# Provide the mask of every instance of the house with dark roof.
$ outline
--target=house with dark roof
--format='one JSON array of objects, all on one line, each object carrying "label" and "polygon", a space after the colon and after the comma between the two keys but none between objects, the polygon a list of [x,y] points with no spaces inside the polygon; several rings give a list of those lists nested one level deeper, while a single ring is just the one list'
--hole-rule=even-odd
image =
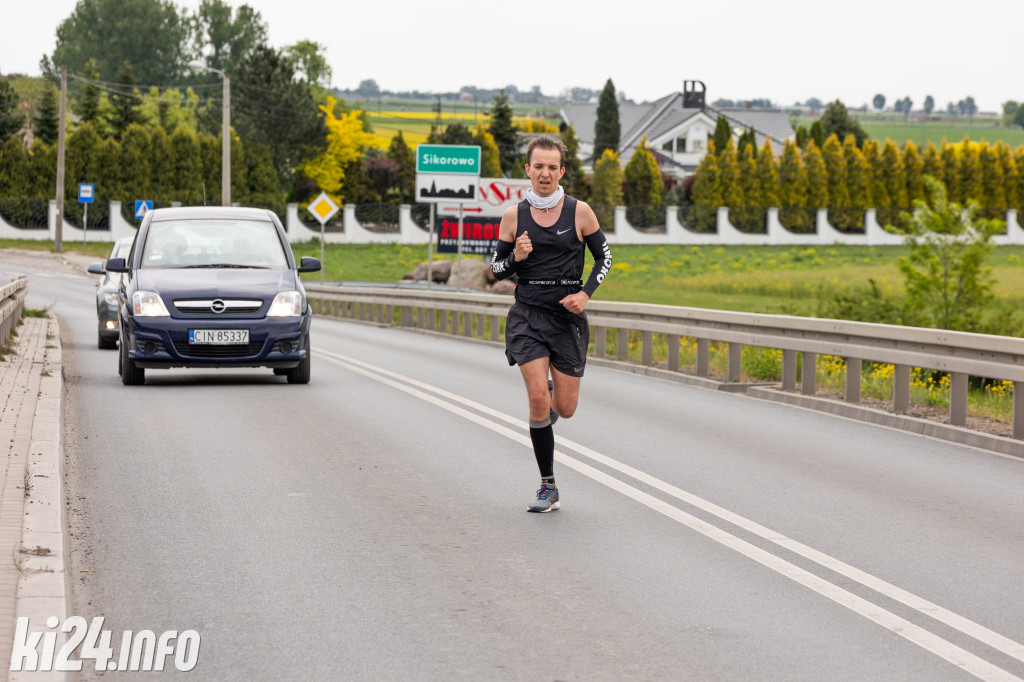
[{"label": "house with dark roof", "polygon": [[[750,128],[754,129],[759,149],[768,138],[778,154],[786,140],[796,138],[786,113],[778,110],[718,108],[705,105],[704,85],[698,81],[685,81],[683,90],[666,96],[654,102],[641,104],[619,103],[619,114],[621,132],[619,149],[621,163],[625,166],[645,136],[649,147],[655,156],[663,173],[680,178],[693,174],[706,152],[719,116],[724,116],[732,128],[734,139]],[[579,155],[584,164],[584,172],[592,173],[595,125],[597,117],[597,102],[565,103],[560,112],[563,122],[572,125],[580,143]]]}]

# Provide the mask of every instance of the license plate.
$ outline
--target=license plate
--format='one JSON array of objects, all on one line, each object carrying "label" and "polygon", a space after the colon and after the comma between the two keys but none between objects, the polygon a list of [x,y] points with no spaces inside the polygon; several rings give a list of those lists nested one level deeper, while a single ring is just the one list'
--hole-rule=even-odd
[{"label": "license plate", "polygon": [[249,344],[249,329],[189,329],[189,343],[197,345],[224,345]]}]

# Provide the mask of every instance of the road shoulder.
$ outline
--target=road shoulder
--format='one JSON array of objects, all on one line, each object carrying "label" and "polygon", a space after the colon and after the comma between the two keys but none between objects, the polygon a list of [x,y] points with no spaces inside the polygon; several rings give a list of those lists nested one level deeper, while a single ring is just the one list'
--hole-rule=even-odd
[{"label": "road shoulder", "polygon": [[[0,525],[0,591],[0,650],[11,653],[18,618],[29,617],[30,631],[46,631],[47,618],[57,617],[62,623],[67,616],[68,579],[64,530],[61,458],[61,423],[63,390],[62,357],[58,320],[52,316],[48,318],[25,317],[11,343],[12,350],[0,365],[0,385],[3,389],[4,408],[0,422],[0,441],[9,443],[0,500],[4,520]],[[65,673],[27,673],[10,671],[9,655],[2,665],[8,680],[63,680]]]}]

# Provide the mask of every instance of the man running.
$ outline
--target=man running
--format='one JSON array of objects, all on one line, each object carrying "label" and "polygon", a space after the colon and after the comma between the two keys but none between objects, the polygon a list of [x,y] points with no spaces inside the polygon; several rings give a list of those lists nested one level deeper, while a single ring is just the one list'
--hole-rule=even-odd
[{"label": "man running", "polygon": [[[518,275],[515,300],[508,313],[506,324],[506,355],[510,365],[519,364],[528,392],[530,435],[541,476],[541,487],[527,509],[532,512],[549,512],[561,506],[553,472],[554,440],[552,425],[559,417],[570,418],[575,412],[589,344],[589,327],[584,308],[612,265],[611,253],[593,210],[586,203],[567,196],[558,183],[564,172],[565,146],[555,138],[543,136],[532,139],[528,146],[526,172],[532,184],[525,200],[505,211],[500,224],[499,237],[490,268],[498,280]],[[596,261],[587,281],[583,284],[584,243]]]}]

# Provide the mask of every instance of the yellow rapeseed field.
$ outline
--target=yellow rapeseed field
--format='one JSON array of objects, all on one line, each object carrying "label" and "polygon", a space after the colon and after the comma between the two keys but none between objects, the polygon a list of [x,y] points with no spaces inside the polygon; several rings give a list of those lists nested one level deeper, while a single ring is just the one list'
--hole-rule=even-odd
[{"label": "yellow rapeseed field", "polygon": [[[375,112],[367,109],[367,115],[373,128],[377,148],[387,148],[395,134],[401,131],[407,144],[413,147],[426,142],[432,125],[437,119],[436,113],[419,111],[387,111]],[[466,113],[443,113],[441,120],[442,128],[453,122],[460,122],[473,131],[479,123],[487,127],[490,116],[484,113],[476,114],[467,111]],[[514,123],[526,129],[533,129],[541,119],[526,117],[513,117]],[[552,126],[548,126],[553,133],[556,129]]]}]

